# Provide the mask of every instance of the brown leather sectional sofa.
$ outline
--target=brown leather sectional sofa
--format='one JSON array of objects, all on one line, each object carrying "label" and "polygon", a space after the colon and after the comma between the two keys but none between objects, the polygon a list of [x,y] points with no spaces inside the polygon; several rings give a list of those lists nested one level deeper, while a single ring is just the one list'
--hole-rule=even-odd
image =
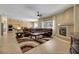
[{"label": "brown leather sectional sofa", "polygon": [[[24,27],[23,32],[20,32],[16,33],[16,37],[19,38],[25,36],[23,37],[27,37],[31,36],[31,33],[36,33],[39,32],[37,33],[42,32],[44,33],[43,36],[44,37],[51,37],[52,33],[52,29],[42,28],[31,28],[29,29],[25,28]],[[19,35],[18,36],[18,34],[19,34]]]},{"label": "brown leather sectional sofa", "polygon": [[26,31],[31,32],[52,32],[52,29],[47,28],[49,29],[45,28],[29,28],[31,29],[24,28],[23,31],[26,32]]}]

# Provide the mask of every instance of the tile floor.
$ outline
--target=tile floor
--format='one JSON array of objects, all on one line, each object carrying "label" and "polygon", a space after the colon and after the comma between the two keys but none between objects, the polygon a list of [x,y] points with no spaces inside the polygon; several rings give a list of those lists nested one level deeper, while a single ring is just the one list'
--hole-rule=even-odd
[{"label": "tile floor", "polygon": [[[54,37],[52,40],[48,41],[47,42],[36,47],[24,53],[27,54],[68,54],[69,52],[70,46],[70,42],[66,41],[65,40],[55,36]],[[8,36],[4,37],[0,39],[1,44],[0,45],[0,53],[3,53],[8,54],[6,53],[10,54],[8,53],[13,54],[18,54],[22,53],[21,49],[20,49],[19,45],[16,40],[15,37],[14,33],[9,33]]]},{"label": "tile floor", "polygon": [[55,36],[53,39],[39,46],[37,46],[37,47],[32,49],[25,53],[28,54],[69,54],[70,44],[70,42],[64,40]]}]

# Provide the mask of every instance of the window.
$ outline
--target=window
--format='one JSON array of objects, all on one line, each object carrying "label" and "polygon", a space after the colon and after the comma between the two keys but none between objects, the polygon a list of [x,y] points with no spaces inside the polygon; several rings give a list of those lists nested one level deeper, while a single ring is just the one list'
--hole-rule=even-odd
[{"label": "window", "polygon": [[44,24],[44,28],[52,28],[53,26],[53,21],[52,20],[50,21],[45,21]]},{"label": "window", "polygon": [[39,22],[38,24],[38,28],[42,28],[42,22]]},{"label": "window", "polygon": [[53,28],[55,22],[53,20],[49,20],[47,21],[43,21],[38,23],[38,28]]}]

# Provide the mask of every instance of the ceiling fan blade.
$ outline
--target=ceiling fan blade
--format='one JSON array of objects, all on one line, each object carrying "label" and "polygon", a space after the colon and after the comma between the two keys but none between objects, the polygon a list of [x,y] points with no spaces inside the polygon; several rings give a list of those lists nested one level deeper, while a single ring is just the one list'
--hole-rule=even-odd
[{"label": "ceiling fan blade", "polygon": [[43,14],[38,15],[41,17],[42,15]]}]

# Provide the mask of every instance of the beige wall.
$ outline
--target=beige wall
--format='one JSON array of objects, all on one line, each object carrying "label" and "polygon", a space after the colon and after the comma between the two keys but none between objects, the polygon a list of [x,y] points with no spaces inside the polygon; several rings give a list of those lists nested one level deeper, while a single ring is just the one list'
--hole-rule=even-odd
[{"label": "beige wall", "polygon": [[75,8],[75,32],[79,32],[79,6],[78,4]]},{"label": "beige wall", "polygon": [[61,25],[63,25],[67,27],[69,32],[67,33],[69,34],[73,32],[74,32],[74,7],[72,8],[70,8],[65,11],[64,12],[57,15],[56,14],[57,26],[56,24],[57,28],[57,35],[59,32],[59,25],[63,26]]},{"label": "beige wall", "polygon": [[57,15],[56,14],[57,19],[57,23],[61,25],[70,24],[74,24],[74,13],[73,15],[74,11],[73,10],[75,9],[71,8],[69,9],[68,9],[62,13],[61,13]]},{"label": "beige wall", "polygon": [[74,24],[74,7],[70,8],[64,12],[64,22],[62,23],[70,24]]},{"label": "beige wall", "polygon": [[16,20],[12,19],[8,19],[8,24],[12,24],[14,28],[20,27],[24,27],[31,28],[32,27],[32,23],[31,22],[23,21]]},{"label": "beige wall", "polygon": [[[1,16],[0,19],[1,21],[0,22],[3,23],[3,35],[7,35],[7,17],[5,16]],[[1,29],[0,28],[0,30],[1,30]]]}]

